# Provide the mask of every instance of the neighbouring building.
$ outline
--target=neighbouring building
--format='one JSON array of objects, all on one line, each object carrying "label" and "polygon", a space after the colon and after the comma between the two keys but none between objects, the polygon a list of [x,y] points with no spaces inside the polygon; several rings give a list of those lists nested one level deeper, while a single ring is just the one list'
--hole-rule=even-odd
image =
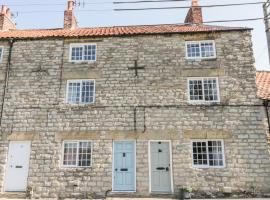
[{"label": "neighbouring building", "polygon": [[256,76],[257,94],[258,97],[263,100],[263,103],[265,107],[265,110],[267,118],[268,130],[269,130],[268,134],[269,144],[270,142],[270,105],[270,71],[257,71]]},{"label": "neighbouring building", "polygon": [[69,0],[64,20],[64,28],[40,30],[17,30],[11,19],[9,9],[3,5],[0,17],[0,124],[1,128],[0,157],[0,185],[1,195],[11,192],[31,193],[32,198],[88,198],[100,195],[109,195],[120,196],[128,192],[128,197],[143,197],[159,195],[176,196],[181,188],[192,189],[195,194],[211,193],[216,194],[267,194],[270,190],[270,163],[267,140],[268,127],[264,104],[256,95],[255,71],[250,28],[212,26],[203,24],[202,11],[196,0],[194,0],[183,25],[152,25],[79,28],[73,10],[73,1]]}]

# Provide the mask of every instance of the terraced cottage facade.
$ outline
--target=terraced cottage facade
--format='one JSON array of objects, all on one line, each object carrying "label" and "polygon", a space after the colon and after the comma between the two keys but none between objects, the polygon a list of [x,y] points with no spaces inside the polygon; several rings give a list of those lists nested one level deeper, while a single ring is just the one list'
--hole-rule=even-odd
[{"label": "terraced cottage facade", "polygon": [[131,196],[178,195],[180,188],[192,188],[193,192],[230,193],[244,192],[265,194],[270,192],[270,162],[267,144],[267,118],[262,101],[256,97],[255,70],[251,39],[251,30],[247,28],[235,28],[203,25],[201,9],[195,0],[185,21],[187,25],[161,25],[89,28],[78,28],[73,13],[73,1],[69,1],[68,8],[65,12],[64,29],[40,30],[16,30],[10,19],[9,10],[3,5],[0,23],[5,22],[0,31],[0,118],[1,131],[0,154],[0,189],[2,193],[30,191],[33,198],[82,198],[99,195],[119,195],[127,192]]}]

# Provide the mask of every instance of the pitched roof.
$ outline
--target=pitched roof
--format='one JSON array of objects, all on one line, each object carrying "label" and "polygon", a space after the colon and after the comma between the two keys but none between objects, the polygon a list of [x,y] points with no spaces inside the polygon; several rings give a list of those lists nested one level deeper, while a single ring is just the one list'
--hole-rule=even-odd
[{"label": "pitched roof", "polygon": [[270,100],[270,71],[258,71],[256,74],[256,82],[258,91],[257,94],[259,98],[264,99]]},{"label": "pitched roof", "polygon": [[128,35],[151,34],[157,34],[176,33],[209,32],[223,31],[244,30],[249,30],[248,28],[232,27],[217,26],[201,25],[183,25],[167,24],[162,25],[149,25],[127,26],[101,27],[91,28],[78,28],[73,30],[57,29],[47,29],[25,30],[18,30],[0,31],[0,39],[17,38],[15,39],[48,38],[55,37],[53,38],[62,37],[68,38],[75,37],[86,37],[91,36],[95,37],[102,36],[117,36]]}]

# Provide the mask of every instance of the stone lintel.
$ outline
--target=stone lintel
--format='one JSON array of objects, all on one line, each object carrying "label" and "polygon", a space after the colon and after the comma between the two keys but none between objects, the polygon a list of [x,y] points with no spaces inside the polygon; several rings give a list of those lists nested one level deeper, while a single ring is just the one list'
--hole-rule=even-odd
[{"label": "stone lintel", "polygon": [[67,38],[66,40],[65,38],[65,42],[66,44],[77,43],[90,43],[101,42],[104,40],[101,38]]},{"label": "stone lintel", "polygon": [[184,133],[184,138],[187,139],[229,139],[233,136],[231,132],[227,130],[209,130],[206,129],[202,130],[185,130]]},{"label": "stone lintel", "polygon": [[66,80],[71,79],[98,79],[102,77],[101,73],[97,70],[89,69],[85,70],[67,70],[69,71],[65,70],[63,71],[62,78]]},{"label": "stone lintel", "polygon": [[38,140],[39,138],[39,134],[36,132],[14,132],[7,136],[7,140],[12,141],[29,141]]},{"label": "stone lintel", "polygon": [[207,69],[203,69],[199,68],[201,69],[185,69],[181,70],[181,76],[188,77],[202,77],[219,76],[224,76],[225,74],[225,69],[219,68]]},{"label": "stone lintel", "polygon": [[180,132],[178,131],[173,131],[169,130],[171,131],[145,131],[147,132],[143,133],[140,131],[134,132],[136,131],[109,131],[103,132],[99,131],[81,132],[62,132],[56,133],[55,138],[57,140],[98,140],[102,139],[107,140],[124,140],[128,139],[145,140],[179,140],[180,136]]},{"label": "stone lintel", "polygon": [[184,40],[188,41],[192,41],[207,40],[214,40],[221,37],[221,33],[217,33],[213,32],[214,33],[206,33],[208,34],[202,33],[190,34],[182,36],[184,37]]}]

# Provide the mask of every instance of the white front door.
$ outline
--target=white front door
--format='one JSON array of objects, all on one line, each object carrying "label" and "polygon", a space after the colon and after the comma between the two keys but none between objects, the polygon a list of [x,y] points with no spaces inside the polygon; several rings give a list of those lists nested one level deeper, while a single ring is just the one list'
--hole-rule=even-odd
[{"label": "white front door", "polygon": [[123,192],[128,191],[135,191],[135,142],[131,141],[115,141],[114,144],[114,150],[113,177],[113,191]]},{"label": "white front door", "polygon": [[170,143],[168,142],[150,142],[150,152],[151,180],[151,192],[164,193],[170,193],[172,192],[171,185],[171,168],[170,164],[171,160],[170,155]]},{"label": "white front door", "polygon": [[29,166],[31,143],[30,141],[21,141],[23,142],[11,141],[9,145],[8,160],[6,168],[5,181],[5,191],[26,191]]}]

